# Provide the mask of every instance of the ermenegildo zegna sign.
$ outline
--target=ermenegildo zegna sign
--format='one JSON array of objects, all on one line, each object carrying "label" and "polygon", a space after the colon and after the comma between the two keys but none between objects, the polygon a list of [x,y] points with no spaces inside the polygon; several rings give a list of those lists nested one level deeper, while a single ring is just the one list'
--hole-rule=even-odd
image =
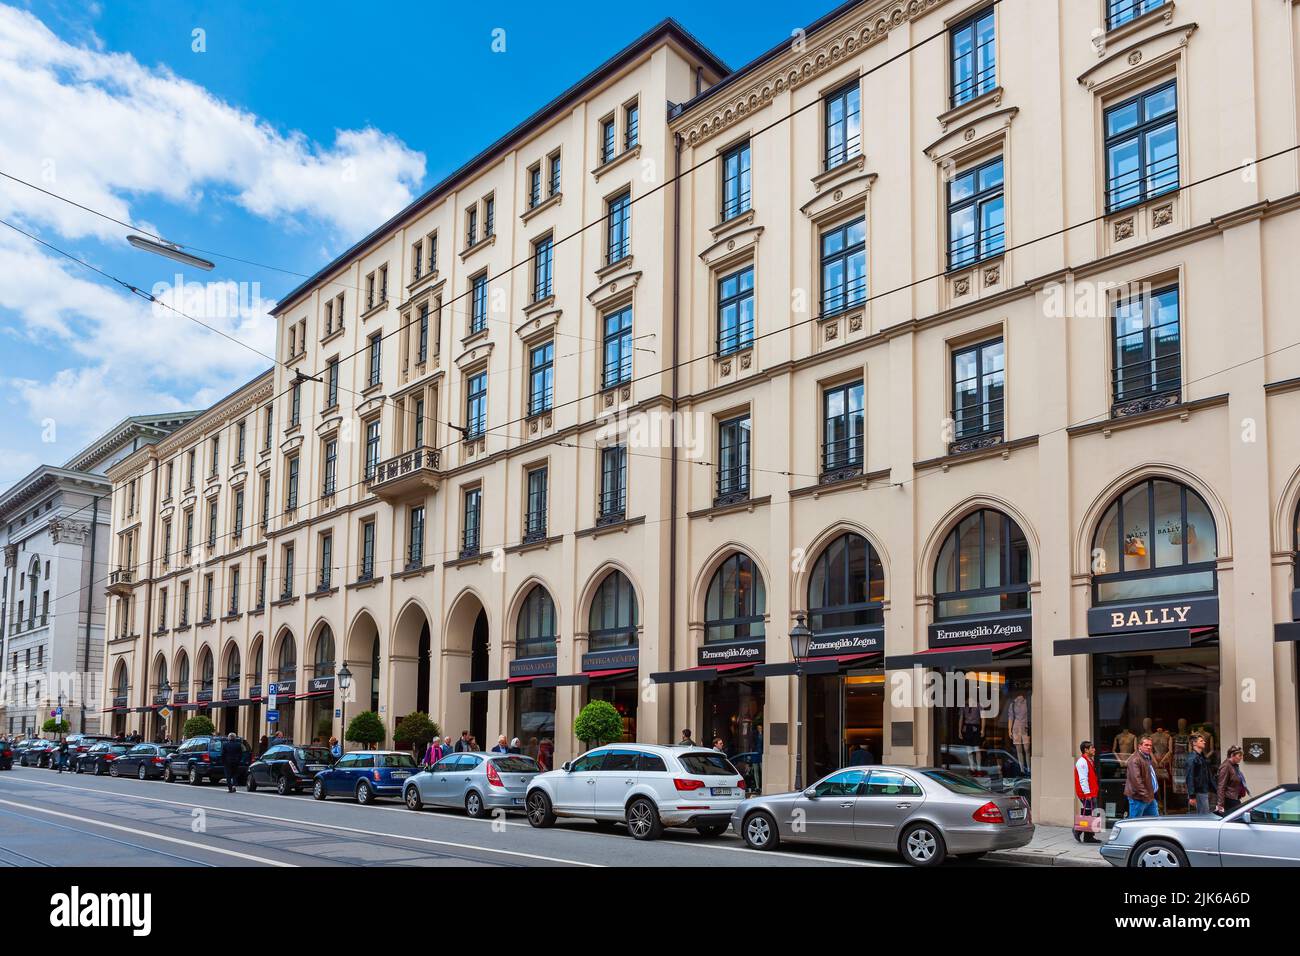
[{"label": "ermenegildo zegna sign", "polygon": [[883,627],[877,627],[846,634],[820,636],[814,635],[809,642],[808,657],[837,656],[858,653],[871,653],[880,652],[883,648]]},{"label": "ermenegildo zegna sign", "polygon": [[959,621],[931,624],[928,629],[929,648],[943,648],[964,645],[1029,641],[1032,634],[1032,618],[1030,614],[1003,615],[998,618],[974,621]]},{"label": "ermenegildo zegna sign", "polygon": [[1216,626],[1219,622],[1219,602],[1217,597],[1198,598],[1138,603],[1091,608],[1088,612],[1088,631],[1091,636],[1115,635],[1133,631],[1150,630],[1184,629],[1196,627]]},{"label": "ermenegildo zegna sign", "polygon": [[765,658],[765,639],[744,641],[722,642],[701,645],[698,650],[698,665],[703,666],[711,666],[746,663],[762,663]]}]

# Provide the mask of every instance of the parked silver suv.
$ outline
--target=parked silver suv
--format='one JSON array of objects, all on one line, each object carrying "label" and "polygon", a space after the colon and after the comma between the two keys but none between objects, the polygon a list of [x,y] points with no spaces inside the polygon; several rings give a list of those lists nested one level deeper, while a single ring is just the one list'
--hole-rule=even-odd
[{"label": "parked silver suv", "polygon": [[559,816],[592,819],[608,827],[624,821],[633,837],[643,840],[658,839],[665,827],[696,828],[703,836],[719,836],[727,830],[731,815],[745,796],[745,780],[724,754],[712,750],[636,744],[614,744],[596,748],[555,770],[534,777],[527,788],[526,811],[532,827],[550,827]]}]

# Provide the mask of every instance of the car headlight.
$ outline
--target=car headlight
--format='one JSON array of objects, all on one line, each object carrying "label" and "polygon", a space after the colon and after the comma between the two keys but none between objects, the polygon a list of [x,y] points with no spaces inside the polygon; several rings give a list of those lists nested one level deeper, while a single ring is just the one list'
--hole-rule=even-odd
[{"label": "car headlight", "polygon": [[1116,826],[1113,826],[1110,830],[1107,839],[1108,842],[1112,842],[1116,840],[1120,837],[1121,833],[1120,829]]}]

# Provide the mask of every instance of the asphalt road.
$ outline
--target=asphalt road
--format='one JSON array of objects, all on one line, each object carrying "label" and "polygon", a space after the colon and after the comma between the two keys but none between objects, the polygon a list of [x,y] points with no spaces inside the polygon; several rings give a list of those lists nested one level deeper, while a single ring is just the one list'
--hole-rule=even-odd
[{"label": "asphalt road", "polygon": [[367,808],[339,798],[320,803],[307,794],[282,797],[272,793],[227,792],[226,787],[59,774],[47,769],[17,768],[0,774],[0,865],[21,866],[558,866],[577,867],[630,866],[879,867],[904,865],[894,857],[820,848],[754,852],[732,835],[710,840],[690,831],[668,831],[662,840],[637,843],[622,830],[599,833],[591,823],[564,820],[549,830],[534,830],[522,817],[477,821],[451,810],[409,811],[398,800],[381,800]]}]

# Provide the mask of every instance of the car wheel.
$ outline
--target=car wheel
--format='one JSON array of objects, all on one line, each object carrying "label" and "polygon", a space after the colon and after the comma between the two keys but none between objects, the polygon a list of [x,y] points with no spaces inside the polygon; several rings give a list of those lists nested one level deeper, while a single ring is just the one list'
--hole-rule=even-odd
[{"label": "car wheel", "polygon": [[75,774],[82,774],[84,770],[83,764],[78,760],[75,764]]},{"label": "car wheel", "polygon": [[147,779],[147,772],[146,767],[142,764],[138,769],[137,776],[139,780],[143,781]]},{"label": "car wheel", "polygon": [[374,800],[374,796],[373,791],[369,783],[363,779],[357,785],[355,794],[357,802],[362,805],[370,805]]},{"label": "car wheel", "polygon": [[720,836],[726,832],[729,827],[729,823],[714,823],[697,826],[697,831],[702,837],[711,838],[715,838]]},{"label": "car wheel", "polygon": [[946,849],[942,835],[938,829],[927,823],[918,823],[905,830],[900,842],[900,851],[905,861],[912,865],[921,867],[936,866],[942,863],[946,857]]},{"label": "car wheel", "polygon": [[278,795],[283,796],[290,794],[293,788],[287,774],[282,774],[277,778],[276,789]]},{"label": "car wheel", "polygon": [[120,772],[115,762],[109,766],[109,775],[114,778],[120,777]]},{"label": "car wheel", "polygon": [[758,850],[773,850],[779,845],[780,837],[775,819],[765,811],[757,811],[745,818],[742,827],[742,837],[748,847]]},{"label": "car wheel", "polygon": [[1146,842],[1137,847],[1130,858],[1129,867],[1178,867],[1185,868],[1190,865],[1184,852],[1177,844],[1170,841],[1157,839]]},{"label": "car wheel", "polygon": [[646,798],[638,798],[629,805],[626,812],[627,825],[630,833],[636,840],[652,840],[657,839],[662,835],[663,825],[658,815],[656,806]]},{"label": "car wheel", "polygon": [[526,803],[527,815],[530,825],[536,828],[545,828],[553,826],[557,819],[550,800],[542,790],[534,790],[527,794]]},{"label": "car wheel", "polygon": [[322,801],[326,799],[326,795],[324,783],[320,780],[316,780],[313,785],[313,789],[312,793],[314,798]]},{"label": "car wheel", "polygon": [[468,816],[475,819],[483,818],[485,811],[481,795],[476,791],[471,790],[466,796],[465,801],[465,810]]},{"label": "car wheel", "polygon": [[197,767],[191,767],[189,771],[189,784],[196,786],[202,782],[202,778],[198,771]]},{"label": "car wheel", "polygon": [[[175,778],[169,765],[164,769],[163,776],[164,782],[169,783],[174,782]],[[78,772],[80,772],[79,768]]]},{"label": "car wheel", "polygon": [[93,774],[94,776],[98,776],[102,775],[102,766],[97,760],[94,765]]},{"label": "car wheel", "polygon": [[404,801],[407,808],[413,811],[418,811],[422,809],[422,801],[417,787],[413,785],[407,787],[404,796]]},{"label": "car wheel", "polygon": [[255,779],[251,772],[247,775],[246,787],[247,791],[251,793],[257,791],[257,784]]}]

